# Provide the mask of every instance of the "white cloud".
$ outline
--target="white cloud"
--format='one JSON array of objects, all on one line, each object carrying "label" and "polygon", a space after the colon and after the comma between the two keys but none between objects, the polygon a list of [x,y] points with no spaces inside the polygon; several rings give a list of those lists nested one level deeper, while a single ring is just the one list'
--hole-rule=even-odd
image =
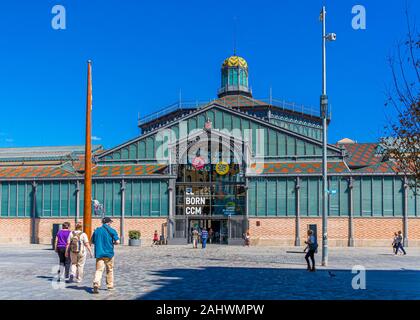
[{"label": "white cloud", "polygon": [[91,137],[92,141],[100,141],[101,139],[101,138],[97,136],[93,136]]}]

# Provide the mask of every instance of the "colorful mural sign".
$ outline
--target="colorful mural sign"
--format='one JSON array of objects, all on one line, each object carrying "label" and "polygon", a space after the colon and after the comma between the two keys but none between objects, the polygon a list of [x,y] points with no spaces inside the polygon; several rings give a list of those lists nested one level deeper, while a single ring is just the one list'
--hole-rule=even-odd
[{"label": "colorful mural sign", "polygon": [[220,175],[226,175],[229,171],[229,164],[226,162],[222,161],[218,163],[217,163],[215,168],[216,172]]},{"label": "colorful mural sign", "polygon": [[203,169],[205,165],[205,161],[203,157],[199,156],[195,157],[192,161],[192,166],[197,170],[199,170]]}]

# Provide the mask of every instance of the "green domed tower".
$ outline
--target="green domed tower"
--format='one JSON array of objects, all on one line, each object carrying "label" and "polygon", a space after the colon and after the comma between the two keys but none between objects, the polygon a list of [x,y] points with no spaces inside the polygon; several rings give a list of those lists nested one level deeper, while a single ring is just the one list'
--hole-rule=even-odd
[{"label": "green domed tower", "polygon": [[234,55],[224,60],[221,71],[222,76],[221,81],[221,87],[218,92],[218,98],[223,97],[229,95],[238,95],[238,94],[247,96],[252,97],[252,93],[249,88],[248,77],[248,65],[245,59],[238,56]]}]

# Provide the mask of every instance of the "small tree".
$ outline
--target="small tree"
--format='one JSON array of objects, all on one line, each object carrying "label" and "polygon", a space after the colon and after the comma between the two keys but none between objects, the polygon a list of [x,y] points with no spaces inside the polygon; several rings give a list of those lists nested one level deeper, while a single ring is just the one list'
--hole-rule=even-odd
[{"label": "small tree", "polygon": [[392,85],[388,92],[388,98],[385,105],[389,105],[393,106],[396,112],[396,116],[390,120],[386,129],[388,137],[381,140],[386,157],[394,159],[398,171],[404,174],[407,178],[408,183],[416,194],[420,185],[420,61],[419,57],[420,45],[420,34],[410,24],[409,19],[408,6],[405,10],[408,32],[405,41],[397,45],[395,54],[388,59],[392,75]]}]

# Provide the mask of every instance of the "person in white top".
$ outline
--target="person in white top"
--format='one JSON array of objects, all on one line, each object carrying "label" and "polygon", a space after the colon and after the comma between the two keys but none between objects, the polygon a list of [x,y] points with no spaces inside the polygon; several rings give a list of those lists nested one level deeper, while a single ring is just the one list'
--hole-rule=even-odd
[{"label": "person in white top", "polygon": [[92,258],[93,256],[92,251],[87,234],[82,231],[82,223],[77,223],[74,231],[70,233],[67,242],[66,252],[66,256],[70,255],[71,259],[71,265],[70,282],[74,281],[79,284],[83,278],[83,273],[84,267],[86,260],[87,250]]}]

